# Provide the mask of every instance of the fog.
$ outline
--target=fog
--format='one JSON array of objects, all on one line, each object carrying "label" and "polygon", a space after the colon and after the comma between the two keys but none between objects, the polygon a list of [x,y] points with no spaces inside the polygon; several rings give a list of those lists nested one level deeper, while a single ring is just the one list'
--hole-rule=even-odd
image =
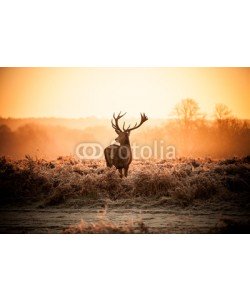
[{"label": "fog", "polygon": [[[131,145],[136,144],[138,147],[135,153],[138,159],[143,148],[144,157],[149,158],[166,158],[167,146],[171,145],[175,147],[175,153],[177,157],[200,157],[223,158],[235,156],[245,156],[250,154],[250,131],[249,122],[230,117],[223,119],[207,120],[204,118],[198,118],[194,120],[172,119],[174,120],[150,120],[137,130],[131,133],[130,138]],[[90,142],[99,143],[103,148],[107,146],[114,140],[117,135],[110,125],[110,120],[92,118],[78,119],[5,119],[0,119],[0,155],[8,156],[14,158],[23,158],[26,154],[36,158],[55,159],[59,156],[75,155],[75,150],[77,145],[82,142]],[[152,151],[147,150],[150,146]]]}]

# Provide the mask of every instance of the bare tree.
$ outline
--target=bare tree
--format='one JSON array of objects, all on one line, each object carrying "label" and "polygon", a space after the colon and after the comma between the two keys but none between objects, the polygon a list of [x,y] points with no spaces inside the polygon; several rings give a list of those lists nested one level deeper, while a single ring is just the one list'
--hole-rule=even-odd
[{"label": "bare tree", "polygon": [[216,104],[214,113],[215,119],[220,130],[224,130],[222,131],[228,130],[235,131],[235,129],[239,127],[239,123],[237,119],[238,118],[234,118],[231,112],[231,111],[226,105],[222,104]]},{"label": "bare tree", "polygon": [[222,104],[216,104],[215,109],[215,114],[214,112],[215,118],[218,121],[228,119],[232,117],[231,111],[229,109],[226,105]]},{"label": "bare tree", "polygon": [[200,114],[201,115],[199,111],[200,109],[198,103],[194,100],[190,98],[186,98],[188,99],[184,99],[179,103],[175,106],[175,113],[177,116],[179,120],[183,121],[184,125],[188,127],[192,121],[194,121],[199,118]]}]

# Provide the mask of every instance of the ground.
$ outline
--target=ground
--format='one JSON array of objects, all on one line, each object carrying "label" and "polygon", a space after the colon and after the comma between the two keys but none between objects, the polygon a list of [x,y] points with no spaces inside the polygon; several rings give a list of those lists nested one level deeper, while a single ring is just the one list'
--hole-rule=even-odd
[{"label": "ground", "polygon": [[120,178],[117,170],[106,168],[104,160],[82,161],[77,160],[72,157],[60,157],[56,160],[48,161],[41,159],[33,159],[29,156],[21,160],[12,160],[2,156],[0,160],[0,233],[7,233],[250,233],[250,212],[249,195],[250,161],[249,157],[218,160],[207,158],[200,159],[182,158],[174,160],[157,160],[133,161],[127,178]]}]

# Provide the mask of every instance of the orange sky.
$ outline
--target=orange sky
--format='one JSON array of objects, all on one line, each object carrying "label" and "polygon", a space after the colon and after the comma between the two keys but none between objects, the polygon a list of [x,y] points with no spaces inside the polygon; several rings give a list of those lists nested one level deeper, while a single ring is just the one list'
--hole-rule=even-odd
[{"label": "orange sky", "polygon": [[199,103],[201,110],[211,118],[215,103],[225,103],[237,117],[250,119],[250,68],[0,68],[0,117],[64,117],[68,118],[92,116],[101,117],[110,117],[114,111],[127,111],[128,115],[136,117],[142,111],[153,118],[162,118],[169,117],[175,104],[184,98],[191,97]]}]

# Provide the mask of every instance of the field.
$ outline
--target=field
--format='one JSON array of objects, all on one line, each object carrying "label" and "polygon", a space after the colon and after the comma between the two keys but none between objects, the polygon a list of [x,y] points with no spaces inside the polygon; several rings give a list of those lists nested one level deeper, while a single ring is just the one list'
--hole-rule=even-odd
[{"label": "field", "polygon": [[250,175],[250,157],[236,158],[222,160],[181,158],[173,160],[136,160],[132,162],[128,178],[120,178],[116,170],[107,168],[103,160],[91,160],[80,161],[72,157],[60,157],[56,160],[47,161],[42,159],[34,159],[28,156],[21,160],[12,160],[5,157],[0,157],[0,233],[7,233],[250,233],[250,187],[249,183]]}]

